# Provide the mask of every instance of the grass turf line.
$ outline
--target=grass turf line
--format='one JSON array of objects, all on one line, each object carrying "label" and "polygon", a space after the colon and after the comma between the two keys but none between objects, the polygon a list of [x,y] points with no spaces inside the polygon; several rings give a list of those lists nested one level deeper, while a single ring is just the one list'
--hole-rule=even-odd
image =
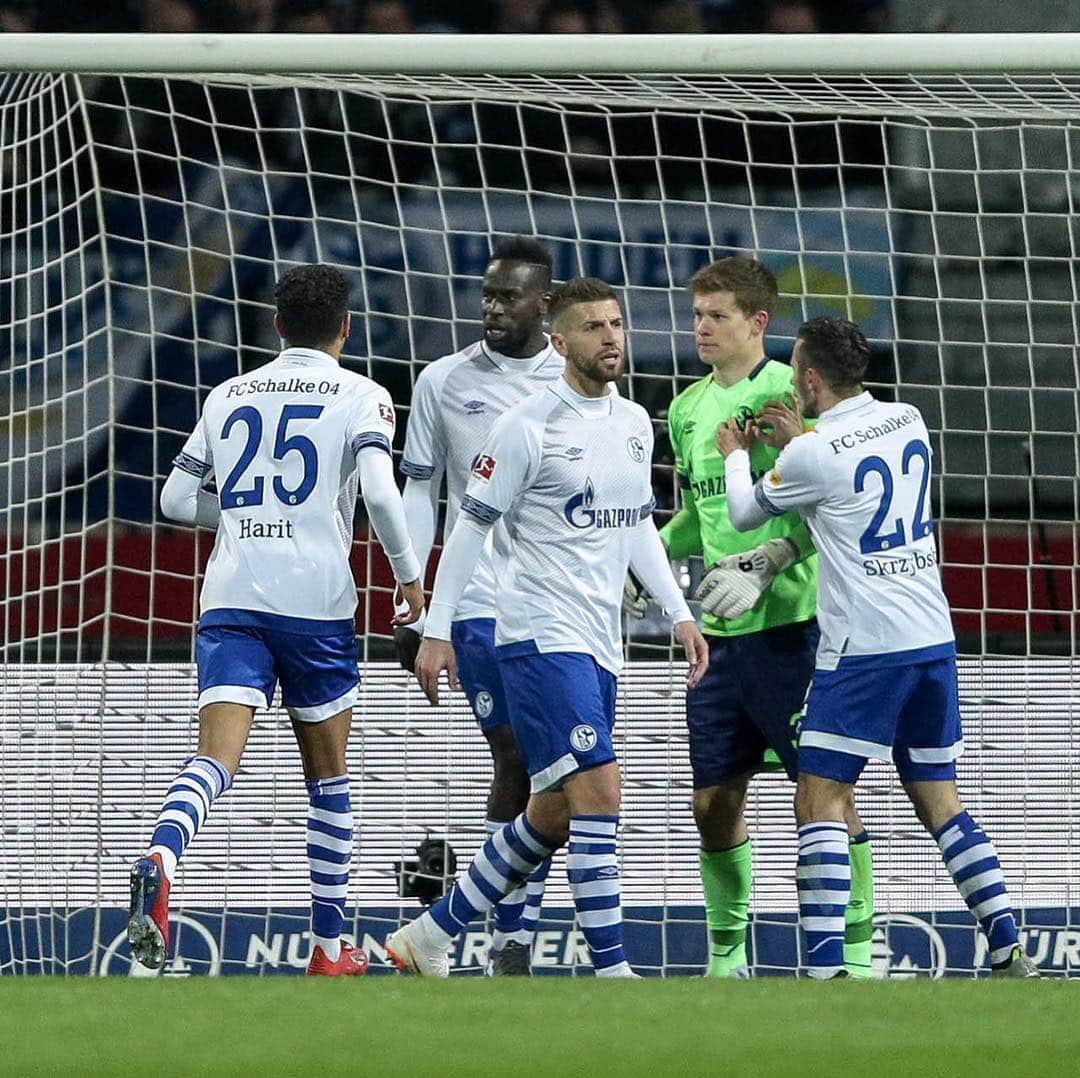
[{"label": "grass turf line", "polygon": [[1077,990],[1065,982],[838,982],[827,984],[774,980],[746,983],[681,980],[608,983],[567,979],[422,981],[414,978],[320,980],[230,977],[219,979],[166,980],[5,978],[0,984],[0,1074],[291,1075],[613,1075],[797,1075],[804,1078],[847,1073],[948,1078],[1075,1074],[1080,1053]]}]

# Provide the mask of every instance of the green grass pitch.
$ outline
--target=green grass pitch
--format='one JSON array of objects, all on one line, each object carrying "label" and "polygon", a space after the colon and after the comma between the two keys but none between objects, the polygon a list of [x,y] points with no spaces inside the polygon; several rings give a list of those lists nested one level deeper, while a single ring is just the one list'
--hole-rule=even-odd
[{"label": "green grass pitch", "polygon": [[0,1073],[18,1075],[303,1075],[532,1076],[661,1076],[736,1078],[753,1075],[975,1078],[1080,1075],[1080,993],[1067,982],[918,981],[877,983],[762,980],[747,983],[682,980],[606,983],[558,978],[506,981],[463,978],[440,982],[388,977],[331,980],[229,978],[169,980],[5,978],[0,984]]}]

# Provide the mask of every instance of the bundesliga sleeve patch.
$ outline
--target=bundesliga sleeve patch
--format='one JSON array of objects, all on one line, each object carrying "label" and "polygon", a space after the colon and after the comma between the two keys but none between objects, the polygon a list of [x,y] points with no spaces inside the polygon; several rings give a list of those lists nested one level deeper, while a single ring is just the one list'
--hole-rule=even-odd
[{"label": "bundesliga sleeve patch", "polygon": [[383,402],[379,402],[378,407],[379,415],[382,420],[393,428],[395,425],[395,416],[394,409],[390,406]]},{"label": "bundesliga sleeve patch", "polygon": [[482,454],[477,457],[472,469],[472,476],[479,479],[486,481],[490,479],[496,467],[496,460],[492,457],[486,454]]}]

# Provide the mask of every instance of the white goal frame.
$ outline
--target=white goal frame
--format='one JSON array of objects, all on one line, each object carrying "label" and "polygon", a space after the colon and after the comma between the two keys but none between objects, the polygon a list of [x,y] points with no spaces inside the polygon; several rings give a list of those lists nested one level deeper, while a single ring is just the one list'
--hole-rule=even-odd
[{"label": "white goal frame", "polygon": [[[338,86],[335,75],[366,91],[423,97],[497,101],[509,96],[528,104],[584,102],[647,109],[710,108],[719,96],[733,112],[875,116],[898,114],[992,122],[997,117],[1080,124],[1080,34],[696,36],[304,35],[0,34],[0,65],[5,71],[83,75],[209,76],[224,84],[261,76],[316,89]],[[972,762],[987,804],[1000,810],[1015,772],[1031,807],[1031,830],[1049,841],[1055,758],[1064,761],[1062,778],[1077,801],[1074,831],[1080,826],[1080,786],[1073,743],[1080,740],[1079,665],[1074,647],[1066,658],[1044,663],[1030,657],[1014,669],[1006,662],[969,660],[963,674],[975,700],[976,728],[987,740]],[[168,664],[145,670],[106,661],[79,672],[67,664],[52,682],[47,669],[0,673],[0,820],[9,815],[22,824],[28,801],[21,801],[18,784],[3,792],[5,772],[18,766],[13,750],[34,732],[47,747],[37,779],[48,783],[50,763],[67,751],[74,715],[102,744],[84,756],[89,766],[100,751],[99,783],[105,784],[106,709],[115,707],[126,743],[152,756],[138,707],[130,702],[141,693],[161,690],[170,751],[188,739],[192,669]],[[389,761],[431,717],[413,689],[408,695],[395,667],[372,664],[370,707],[387,719],[367,748],[351,748],[358,771],[365,767],[365,750]],[[653,699],[678,699],[670,684],[679,671],[645,673],[641,663],[627,682],[626,742],[644,759],[661,740],[670,759],[685,733],[672,725],[672,707],[651,727]],[[1032,905],[1063,910],[1064,922],[1037,926],[1031,947],[1046,945],[1048,962],[1061,952],[1066,973],[1078,971],[1069,941],[1037,933],[1066,930],[1080,940],[1080,891],[1065,871],[1060,886],[1041,875],[1031,884]],[[113,930],[102,922],[101,907],[122,901],[122,872],[99,861],[87,878],[98,897],[96,909],[82,894],[69,905],[94,912],[93,949],[88,968],[98,972]],[[0,975],[12,971],[3,964],[3,937],[46,931],[27,914],[15,928],[4,926],[4,902],[27,909],[45,907],[48,859],[30,885],[1,889],[14,862],[0,856]],[[681,817],[643,808],[641,829],[661,857],[679,840],[687,851],[694,843],[686,782],[677,791]],[[215,906],[212,860],[228,856],[233,809],[225,807],[205,840],[212,852],[192,875],[190,912]],[[75,782],[51,789],[60,819],[65,811],[99,812],[91,830],[101,850],[118,830],[102,805],[103,792]],[[999,696],[1009,701],[1025,730],[1050,720],[1038,760],[994,751],[995,737],[1007,738],[1010,728],[992,706]],[[159,758],[132,763],[111,759],[111,779],[134,799],[158,796],[166,779]],[[487,764],[479,740],[466,748],[435,739],[439,748],[422,761],[425,782],[436,787],[441,760],[463,760],[474,777]],[[961,930],[947,917],[930,925],[929,969],[953,969],[941,939]],[[935,911],[946,904],[940,867],[930,865],[929,854],[917,862]],[[366,867],[372,876],[412,847],[391,848],[387,839]],[[44,699],[61,719],[34,731],[30,711]],[[280,765],[278,731],[263,749],[264,775]],[[264,807],[257,796],[236,810],[237,823],[257,819]],[[304,926],[295,901],[281,900],[297,933]],[[776,793],[760,817],[781,827]],[[457,708],[453,730],[469,736],[471,719]],[[101,690],[89,706],[79,695],[80,680]],[[629,893],[645,894],[651,884],[640,869]],[[1009,838],[1002,857],[1017,856],[1024,834]],[[235,888],[249,901],[255,877],[249,872]],[[108,654],[110,585],[102,617]],[[79,78],[72,79],[76,107],[86,104]],[[882,793],[881,818],[892,820],[891,801]],[[290,813],[298,812],[295,791],[281,801]],[[112,517],[101,526],[107,529],[111,573]],[[1060,856],[1070,867],[1078,854],[1066,848]],[[224,951],[226,931],[222,914],[218,944]],[[264,945],[275,930],[267,912]],[[275,712],[264,720],[272,731],[281,718]],[[155,806],[141,802],[130,807],[145,814]],[[769,883],[776,894],[784,882],[776,875]],[[255,969],[279,968],[260,957]],[[122,704],[109,700],[110,687],[120,693]]]}]

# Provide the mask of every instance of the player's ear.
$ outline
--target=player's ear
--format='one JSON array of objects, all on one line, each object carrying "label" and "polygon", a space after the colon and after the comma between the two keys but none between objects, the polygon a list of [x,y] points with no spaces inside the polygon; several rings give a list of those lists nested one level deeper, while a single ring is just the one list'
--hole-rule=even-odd
[{"label": "player's ear", "polygon": [[557,353],[565,359],[567,355],[567,346],[565,337],[559,331],[552,329],[550,336],[550,340]]},{"label": "player's ear", "polygon": [[340,332],[342,341],[344,342],[348,339],[350,331],[351,313],[347,311],[344,316],[342,323]]},{"label": "player's ear", "polygon": [[764,334],[768,325],[770,318],[769,313],[763,310],[756,312],[754,319],[756,332],[762,335]]},{"label": "player's ear", "polygon": [[283,328],[280,314],[276,311],[273,317],[273,326],[276,334],[281,340],[285,340],[285,334]]}]

